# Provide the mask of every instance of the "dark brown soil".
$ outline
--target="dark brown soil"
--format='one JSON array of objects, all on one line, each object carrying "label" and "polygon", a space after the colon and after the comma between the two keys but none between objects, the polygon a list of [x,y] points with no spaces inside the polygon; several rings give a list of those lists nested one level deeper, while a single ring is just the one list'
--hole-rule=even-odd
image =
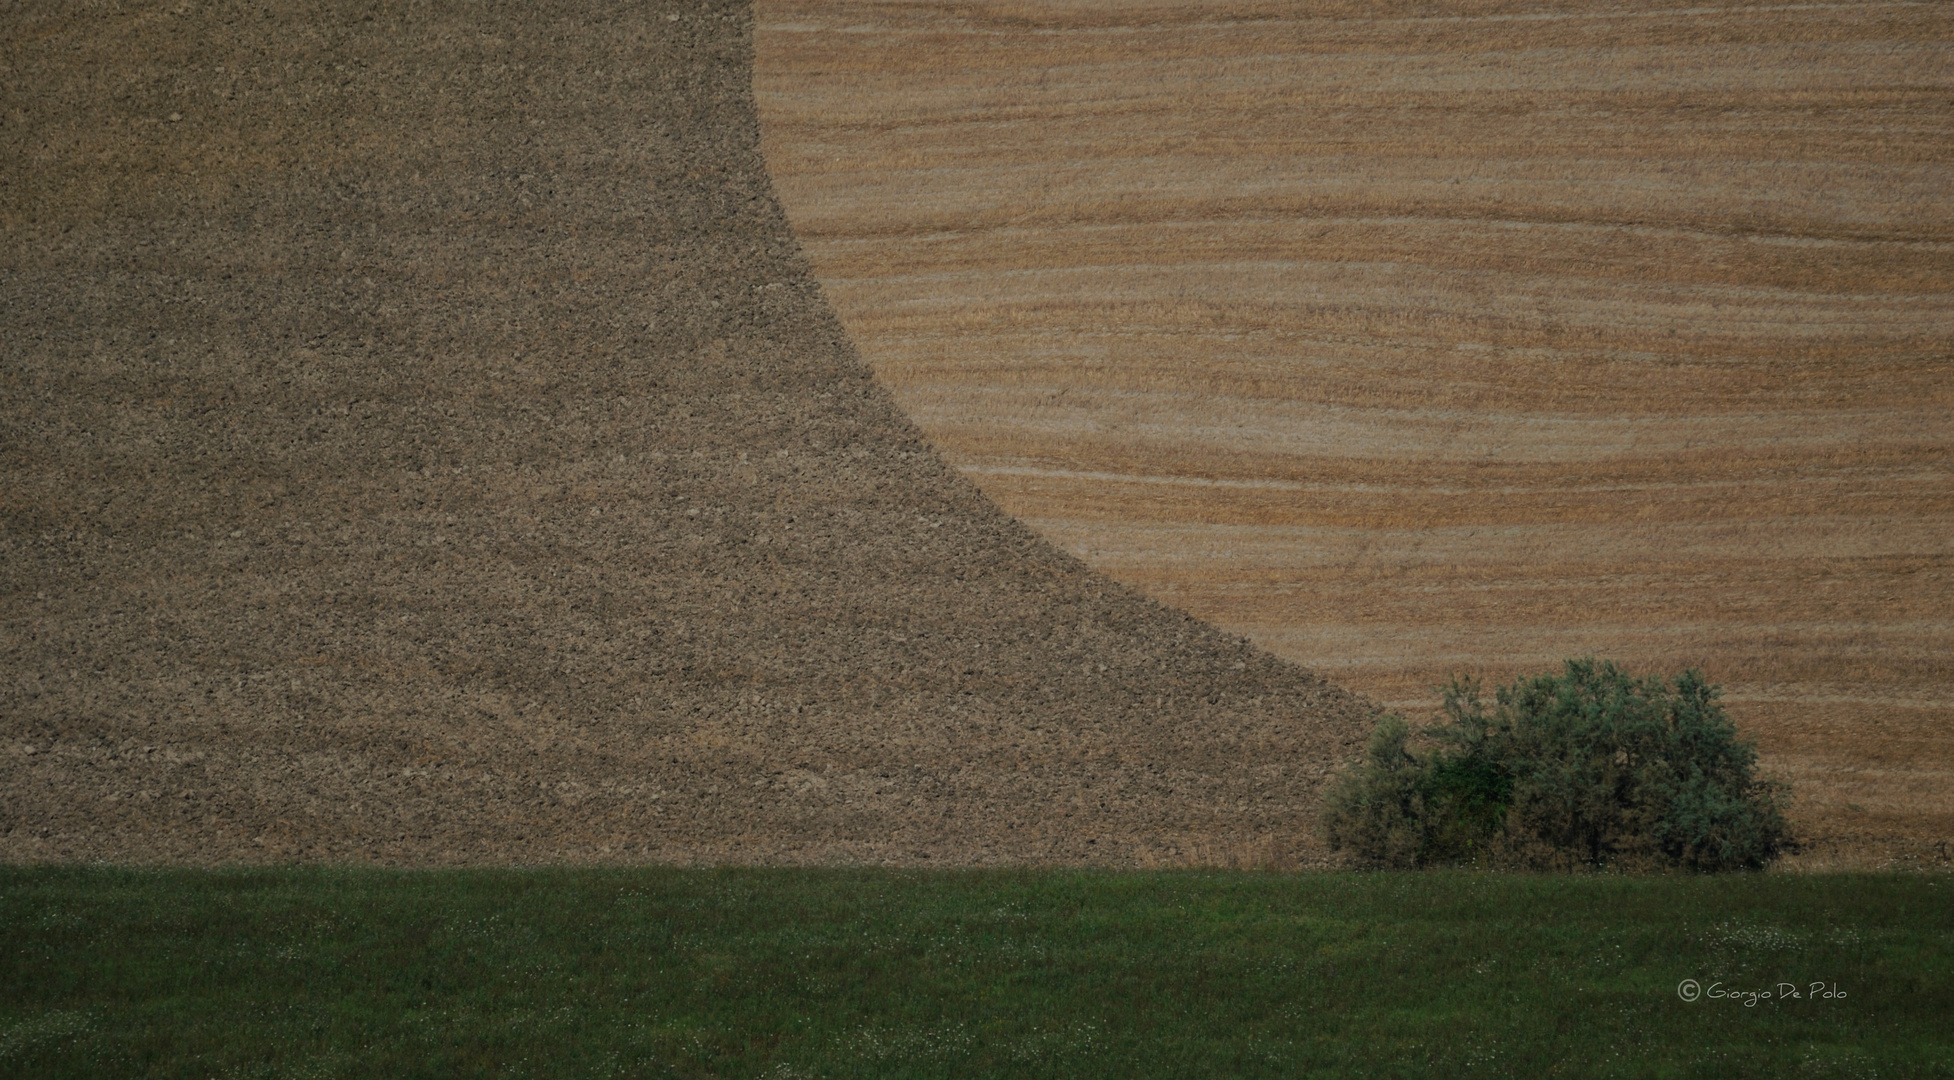
[{"label": "dark brown soil", "polygon": [[36,3],[0,11],[0,820],[0,859],[210,863],[300,860],[424,864],[622,861],[985,863],[1314,862],[1317,789],[1360,742],[1369,706],[1310,674],[1098,576],[995,509],[932,452],[858,359],[810,277],[763,170],[750,87],[749,11],[741,4]]}]

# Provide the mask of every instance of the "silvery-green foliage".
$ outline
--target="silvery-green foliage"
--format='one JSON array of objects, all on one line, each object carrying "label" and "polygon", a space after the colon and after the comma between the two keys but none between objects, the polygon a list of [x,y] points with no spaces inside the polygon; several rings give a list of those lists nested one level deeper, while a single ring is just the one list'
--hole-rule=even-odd
[{"label": "silvery-green foliage", "polygon": [[1381,721],[1366,759],[1331,787],[1325,821],[1329,842],[1369,865],[1402,867],[1470,863],[1555,867],[1676,868],[1703,871],[1762,868],[1791,843],[1783,811],[1788,794],[1783,785],[1757,777],[1755,747],[1741,739],[1700,672],[1686,671],[1671,681],[1632,677],[1609,661],[1567,660],[1562,673],[1537,676],[1500,687],[1490,708],[1481,700],[1476,682],[1456,679],[1444,692],[1444,721],[1418,734],[1431,748],[1422,754],[1410,748],[1410,728],[1396,716]]}]

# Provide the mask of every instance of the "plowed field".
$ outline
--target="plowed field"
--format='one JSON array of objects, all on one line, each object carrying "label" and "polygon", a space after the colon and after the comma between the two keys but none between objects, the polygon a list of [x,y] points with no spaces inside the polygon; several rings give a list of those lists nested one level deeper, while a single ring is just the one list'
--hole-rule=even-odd
[{"label": "plowed field", "polygon": [[808,273],[765,172],[751,90],[751,12],[738,4],[169,3],[0,7],[0,860],[440,864],[605,862],[1180,863],[1321,861],[1313,829],[1319,786],[1362,743],[1369,707],[1315,676],[1107,579],[1012,521],[937,457],[855,353]]}]

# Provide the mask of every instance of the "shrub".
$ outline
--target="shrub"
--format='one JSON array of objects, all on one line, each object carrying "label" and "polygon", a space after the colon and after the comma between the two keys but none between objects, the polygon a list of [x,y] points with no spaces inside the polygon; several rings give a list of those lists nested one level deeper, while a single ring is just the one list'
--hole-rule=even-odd
[{"label": "shrub", "polygon": [[1366,863],[1385,866],[1419,866],[1427,856],[1426,814],[1424,804],[1427,773],[1406,748],[1409,727],[1401,717],[1388,714],[1379,721],[1371,737],[1366,757],[1356,769],[1345,773],[1332,788],[1327,799],[1331,808],[1324,821],[1331,850],[1350,848]]},{"label": "shrub", "polygon": [[1413,751],[1410,727],[1396,715],[1380,720],[1364,759],[1338,779],[1328,793],[1324,829],[1332,850],[1348,850],[1363,864],[1394,867],[1471,864],[1566,868],[1679,868],[1702,871],[1762,868],[1791,843],[1782,809],[1789,795],[1783,785],[1756,777],[1756,748],[1742,739],[1717,702],[1719,691],[1693,669],[1670,681],[1633,678],[1611,662],[1568,660],[1562,673],[1540,675],[1498,688],[1492,709],[1483,704],[1476,681],[1456,678],[1443,692],[1443,721],[1419,733],[1428,750]]}]

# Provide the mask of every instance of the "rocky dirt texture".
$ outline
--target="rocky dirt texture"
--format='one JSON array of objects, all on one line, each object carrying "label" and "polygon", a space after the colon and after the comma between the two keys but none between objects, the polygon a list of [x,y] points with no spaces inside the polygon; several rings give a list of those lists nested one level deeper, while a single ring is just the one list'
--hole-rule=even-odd
[{"label": "rocky dirt texture", "polygon": [[883,3],[851,0],[757,0],[756,79],[764,149],[783,204],[852,340],[935,445],[1008,511],[1100,570],[1419,718],[1452,671],[1503,680],[1592,652],[1649,673],[1703,667],[1777,774],[1794,782],[1799,827],[1834,844],[1916,847],[1954,841],[1954,4],[1894,2],[1779,5],[1583,0],[1457,0],[1425,5],[1111,0]]},{"label": "rocky dirt texture", "polygon": [[751,88],[751,14],[740,3],[29,3],[0,11],[0,750],[0,859],[204,863],[305,860],[406,865],[611,862],[1311,864],[1318,787],[1360,745],[1370,706],[1319,678],[1100,576],[1001,512],[939,458],[858,358],[811,277],[764,172]]}]

